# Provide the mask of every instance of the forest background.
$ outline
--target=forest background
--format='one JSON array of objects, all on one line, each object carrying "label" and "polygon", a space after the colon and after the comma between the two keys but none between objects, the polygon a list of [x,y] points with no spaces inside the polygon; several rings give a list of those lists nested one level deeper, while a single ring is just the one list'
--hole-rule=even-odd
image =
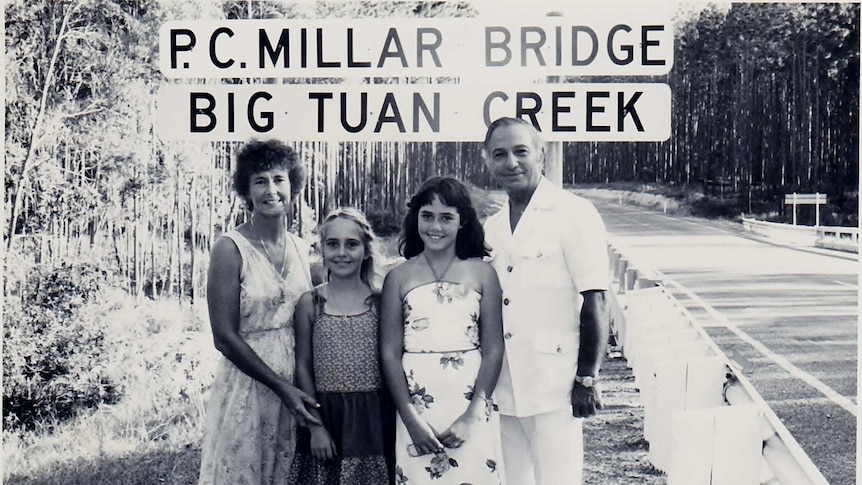
[{"label": "forest background", "polygon": [[[202,303],[209,248],[220,234],[242,222],[247,215],[229,185],[234,142],[164,142],[154,134],[155,92],[169,82],[158,70],[157,31],[167,19],[264,18],[276,12],[286,18],[361,17],[472,17],[478,10],[468,2],[341,2],[125,0],[19,0],[5,4],[5,119],[3,415],[4,475],[31,473],[59,457],[29,453],[34,443],[54,440],[58,451],[76,439],[80,457],[103,455],[148,447],[196,447],[199,440],[203,398],[215,360]],[[823,225],[857,226],[859,173],[859,3],[741,3],[702,6],[675,20],[674,65],[669,74],[647,79],[668,84],[672,92],[672,133],[668,141],[652,143],[564,143],[563,181],[568,185],[651,191],[682,200],[704,215],[736,217],[743,213],[773,220],[789,220],[782,202],[788,192],[828,194],[829,204],[820,210]],[[476,143],[351,142],[331,143],[287,140],[299,150],[310,178],[292,218],[295,231],[310,239],[316,222],[333,207],[350,204],[364,209],[380,235],[396,234],[410,193],[428,176],[448,172],[471,184],[481,206],[493,186]],[[411,83],[412,78],[376,78],[373,83]],[[338,79],[296,79],[283,82],[338,83]],[[563,82],[618,81],[607,78],[565,78]],[[260,82],[252,79],[225,79],[224,83]],[[813,224],[813,209],[799,218]]]}]

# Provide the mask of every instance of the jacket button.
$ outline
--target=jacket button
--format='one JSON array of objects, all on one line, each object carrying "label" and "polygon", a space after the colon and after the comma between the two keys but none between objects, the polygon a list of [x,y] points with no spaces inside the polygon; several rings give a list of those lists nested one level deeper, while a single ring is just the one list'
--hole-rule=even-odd
[{"label": "jacket button", "polygon": [[560,345],[557,345],[556,350],[557,354],[562,353],[562,349]]},{"label": "jacket button", "polygon": [[506,298],[503,301],[504,306],[509,304],[509,300],[510,299]]},{"label": "jacket button", "polygon": [[512,272],[513,268],[511,265],[506,268],[507,272]]},{"label": "jacket button", "polygon": [[507,332],[504,334],[504,338],[507,339],[507,340],[512,338],[513,334],[511,332]]}]

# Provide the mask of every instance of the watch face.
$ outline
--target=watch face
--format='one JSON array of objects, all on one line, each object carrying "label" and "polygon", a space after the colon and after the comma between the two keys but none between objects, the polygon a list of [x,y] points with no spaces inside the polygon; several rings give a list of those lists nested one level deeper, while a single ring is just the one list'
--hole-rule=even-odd
[{"label": "watch face", "polygon": [[588,376],[583,378],[582,382],[585,387],[593,387],[594,383],[594,379],[592,377]]}]

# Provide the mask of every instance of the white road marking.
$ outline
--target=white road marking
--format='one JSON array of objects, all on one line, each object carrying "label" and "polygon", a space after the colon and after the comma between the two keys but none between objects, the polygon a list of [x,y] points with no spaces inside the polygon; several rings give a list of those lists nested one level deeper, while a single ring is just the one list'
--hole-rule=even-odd
[{"label": "white road marking", "polygon": [[740,329],[735,324],[731,322],[708,303],[685,287],[663,275],[662,280],[682,292],[729,330],[742,340],[770,359],[790,374],[812,386],[834,402],[855,416],[857,416],[857,406],[850,400],[832,389],[818,379],[797,367],[783,357],[775,353]]},{"label": "white road marking", "polygon": [[828,404],[832,401],[826,397],[822,397],[799,398],[792,398],[770,401],[770,406],[794,406],[792,407],[811,405],[819,405]]},{"label": "white road marking", "polygon": [[853,284],[848,283],[836,280],[831,280],[835,283],[853,288],[858,288],[858,286]]}]

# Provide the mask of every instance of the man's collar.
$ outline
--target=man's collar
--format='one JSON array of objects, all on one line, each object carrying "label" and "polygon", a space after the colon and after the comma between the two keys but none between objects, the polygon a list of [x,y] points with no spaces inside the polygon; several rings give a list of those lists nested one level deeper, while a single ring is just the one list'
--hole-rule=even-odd
[{"label": "man's collar", "polygon": [[554,205],[555,187],[546,177],[541,176],[538,184],[534,192],[528,205],[528,207],[532,207],[538,209],[551,209]]}]

